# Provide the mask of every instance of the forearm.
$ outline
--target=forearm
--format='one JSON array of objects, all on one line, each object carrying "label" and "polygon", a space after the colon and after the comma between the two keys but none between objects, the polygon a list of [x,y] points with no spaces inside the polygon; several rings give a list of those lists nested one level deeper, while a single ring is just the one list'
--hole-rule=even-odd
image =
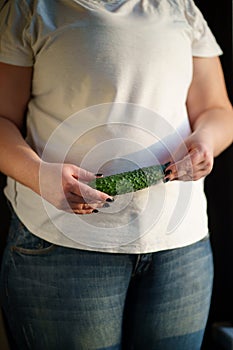
[{"label": "forearm", "polygon": [[229,146],[230,146],[233,141],[233,110],[230,108],[225,109],[221,108],[217,108],[215,109],[211,109],[204,112],[196,119],[192,126],[193,133],[197,133],[203,136],[203,140],[212,148],[214,157],[217,156]]},{"label": "forearm", "polygon": [[0,171],[6,175],[11,177],[22,184],[30,188],[39,194],[39,173],[40,165],[41,161],[39,157],[30,147],[25,141],[16,125],[10,121],[0,116],[0,155],[1,153],[0,162]]}]

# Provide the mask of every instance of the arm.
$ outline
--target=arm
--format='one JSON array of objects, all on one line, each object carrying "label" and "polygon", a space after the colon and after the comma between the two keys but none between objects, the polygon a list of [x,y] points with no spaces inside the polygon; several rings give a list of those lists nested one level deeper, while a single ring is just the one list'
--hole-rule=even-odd
[{"label": "arm", "polygon": [[188,95],[187,104],[188,112],[192,129],[197,132],[200,131],[205,132],[206,142],[212,143],[213,155],[217,156],[233,142],[233,114],[232,107],[227,95],[222,69],[220,63],[219,58],[216,57],[209,59],[198,58],[194,59],[194,77]]},{"label": "arm", "polygon": [[187,102],[187,107],[192,133],[185,141],[185,145],[187,148],[187,154],[182,154],[181,149],[177,150],[177,161],[168,168],[173,173],[167,177],[171,180],[178,178],[182,180],[197,180],[207,175],[211,172],[213,165],[213,159],[217,156],[231,144],[233,140],[233,112],[232,107],[227,95],[223,74],[219,58],[214,57],[212,58],[194,58],[194,66],[193,79],[188,93]]},{"label": "arm", "polygon": [[21,131],[23,124],[24,116],[30,96],[32,69],[30,68],[13,66],[0,63],[0,151],[1,155],[0,162],[0,170],[7,175],[38,192],[38,174],[40,163],[39,157],[32,150],[24,140],[22,136]]},{"label": "arm", "polygon": [[[92,174],[71,164],[58,164],[44,163],[25,141],[21,133],[24,117],[31,94],[32,68],[28,67],[21,67],[0,63],[0,167],[0,171],[33,190],[36,194],[41,194],[39,179],[40,168],[43,164],[43,174],[45,174],[45,186],[43,186],[43,177],[41,185],[49,190],[43,190],[43,197],[58,208],[82,214],[90,213],[93,211],[93,207],[97,207],[99,203],[105,201],[109,196],[103,193],[93,190],[88,186],[82,182],[76,181],[79,179],[85,181],[89,181],[96,177]],[[97,203],[90,205],[86,204],[83,195],[91,201]],[[67,206],[66,199],[71,206],[72,210]],[[62,170],[62,180],[60,177],[60,170]]]}]

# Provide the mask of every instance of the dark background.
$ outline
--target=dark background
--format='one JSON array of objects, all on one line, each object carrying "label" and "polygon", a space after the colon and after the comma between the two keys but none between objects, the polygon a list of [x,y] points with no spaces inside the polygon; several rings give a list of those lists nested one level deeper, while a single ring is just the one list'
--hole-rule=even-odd
[{"label": "dark background", "polygon": [[[205,182],[205,189],[208,202],[209,226],[211,234],[211,240],[214,258],[215,268],[215,274],[214,285],[211,308],[205,337],[203,346],[203,350],[220,350],[220,347],[213,340],[212,333],[213,323],[219,323],[226,322],[233,325],[233,279],[232,275],[233,259],[233,178],[232,174],[233,156],[233,146],[231,146],[217,158],[216,157],[213,171],[207,178]],[[229,96],[233,104],[233,90],[232,86],[233,76],[233,51],[232,28],[232,0],[224,0],[220,2],[213,2],[213,0],[196,0],[196,3],[201,10],[214,34],[224,53],[221,59]],[[0,259],[3,251],[9,223],[9,213],[2,190],[5,183],[5,177],[0,173]],[[3,334],[1,322],[0,323],[0,335]],[[8,349],[7,345],[2,350]]]},{"label": "dark background", "polygon": [[[212,325],[215,323],[230,323],[233,327],[233,276],[232,272],[233,262],[233,178],[232,174],[233,162],[233,146],[230,146],[228,149],[215,159],[214,170],[207,178],[205,182],[205,189],[208,202],[209,224],[215,267],[215,277],[211,309],[203,348],[213,350],[213,349],[220,350],[220,346],[214,344],[212,338]],[[233,40],[232,35],[233,31],[232,22],[232,0],[224,0],[220,3],[209,0],[196,0],[196,3],[201,10],[214,34],[224,53],[221,58],[223,68],[229,96],[233,104]]]}]

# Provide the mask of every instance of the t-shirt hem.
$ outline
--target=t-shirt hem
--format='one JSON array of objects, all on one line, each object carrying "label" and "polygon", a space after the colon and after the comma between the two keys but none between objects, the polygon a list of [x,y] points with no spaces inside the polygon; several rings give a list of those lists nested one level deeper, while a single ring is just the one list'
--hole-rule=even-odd
[{"label": "t-shirt hem", "polygon": [[33,66],[33,62],[24,60],[17,59],[17,60],[11,57],[5,56],[4,55],[0,55],[0,62],[12,65],[20,66],[25,67],[31,67]]},{"label": "t-shirt hem", "polygon": [[192,50],[192,56],[195,57],[199,57],[208,58],[217,57],[223,55],[223,51],[221,50],[204,52],[200,50]]},{"label": "t-shirt hem", "polygon": [[[172,243],[168,244],[168,243],[155,245],[152,247],[145,247],[142,249],[134,247],[124,246],[124,245],[116,247],[98,248],[87,245],[84,245],[74,242],[67,237],[62,243],[59,239],[54,239],[50,238],[51,236],[51,232],[45,232],[43,229],[43,235],[37,227],[30,223],[26,223],[18,212],[16,208],[14,208],[14,204],[12,203],[13,208],[20,221],[23,223],[32,234],[54,245],[66,248],[76,249],[80,250],[91,251],[106,253],[119,254],[143,254],[154,253],[162,251],[176,249],[191,245],[196,243],[205,238],[209,234],[208,230],[203,230],[203,233],[190,240],[180,242],[176,244]],[[138,245],[140,246],[140,242]]]}]

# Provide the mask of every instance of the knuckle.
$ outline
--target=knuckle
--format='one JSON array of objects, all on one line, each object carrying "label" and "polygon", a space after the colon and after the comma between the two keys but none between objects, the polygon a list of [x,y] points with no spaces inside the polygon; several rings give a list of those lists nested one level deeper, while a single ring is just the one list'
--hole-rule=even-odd
[{"label": "knuckle", "polygon": [[73,190],[74,184],[74,183],[70,181],[67,181],[67,179],[64,179],[62,184],[63,188],[63,191],[66,192],[71,192],[72,188]]},{"label": "knuckle", "polygon": [[208,162],[207,160],[207,167],[210,171],[211,170],[213,166],[213,162],[209,160]]},{"label": "knuckle", "polygon": [[192,179],[193,181],[197,181],[200,177],[198,175],[194,175]]},{"label": "knuckle", "polygon": [[70,183],[67,183],[63,184],[63,192],[66,193],[73,191],[72,190],[72,185]]}]

